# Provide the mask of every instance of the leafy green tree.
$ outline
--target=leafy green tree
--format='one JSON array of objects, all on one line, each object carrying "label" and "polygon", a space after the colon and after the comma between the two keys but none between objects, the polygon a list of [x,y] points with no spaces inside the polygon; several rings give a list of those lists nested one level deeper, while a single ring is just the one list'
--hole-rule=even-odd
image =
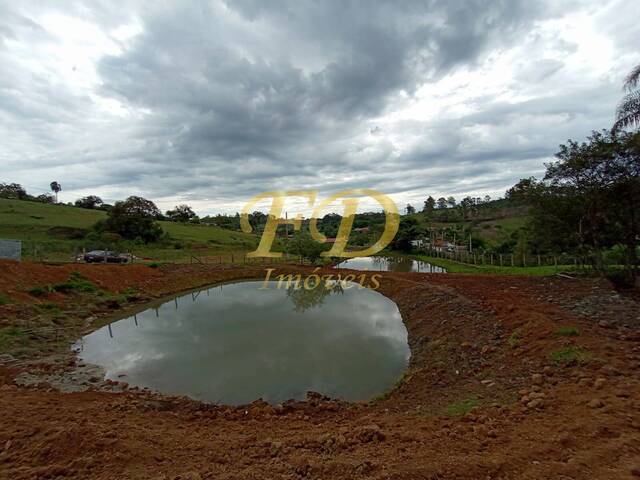
[{"label": "leafy green tree", "polygon": [[403,251],[411,251],[412,249],[411,241],[415,240],[420,236],[421,232],[417,220],[412,217],[405,217],[400,220],[399,229],[393,241],[393,245],[395,249]]},{"label": "leafy green tree", "polygon": [[415,209],[412,205],[408,204],[407,205],[405,209],[407,215],[413,214],[415,213]]},{"label": "leafy green tree", "polygon": [[112,209],[108,212],[107,219],[99,221],[93,228],[99,232],[109,232],[117,234],[123,238],[133,240],[139,240],[145,243],[150,243],[159,240],[163,234],[162,227],[154,220],[161,214],[153,202],[140,197],[133,196],[124,201],[116,202]]},{"label": "leafy green tree", "polygon": [[177,222],[186,223],[196,218],[197,216],[190,206],[184,204],[176,206],[173,210],[166,211],[166,216],[169,220]]},{"label": "leafy green tree", "polygon": [[94,195],[90,195],[81,198],[75,201],[74,205],[79,208],[94,209],[100,208],[104,203],[100,197]]},{"label": "leafy green tree", "polygon": [[447,199],[443,197],[439,197],[436,203],[437,208],[440,209],[446,209],[448,206]]},{"label": "leafy green tree", "polygon": [[23,200],[28,198],[28,195],[25,189],[20,184],[14,183],[6,184],[8,183],[0,183],[0,198],[15,199]]},{"label": "leafy green tree", "polygon": [[307,228],[302,228],[295,232],[292,239],[288,241],[288,252],[298,255],[315,263],[321,258],[321,253],[329,249],[330,245],[317,242],[312,237]]},{"label": "leafy green tree", "polygon": [[434,197],[430,196],[425,200],[423,208],[423,212],[427,214],[431,214],[433,212],[436,203]]}]

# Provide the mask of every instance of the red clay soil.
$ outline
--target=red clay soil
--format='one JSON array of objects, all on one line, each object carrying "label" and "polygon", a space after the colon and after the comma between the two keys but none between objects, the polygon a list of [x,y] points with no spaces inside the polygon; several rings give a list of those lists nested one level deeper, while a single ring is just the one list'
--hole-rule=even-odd
[{"label": "red clay soil", "polygon": [[[259,402],[243,407],[216,406],[134,390],[118,393],[94,391],[64,394],[45,386],[26,388],[13,384],[17,368],[0,369],[0,479],[56,478],[135,479],[519,479],[640,479],[640,310],[635,296],[618,293],[605,280],[583,279],[384,273],[380,291],[397,303],[409,332],[412,360],[403,382],[384,399],[353,405],[312,395],[308,401],[272,406]],[[134,287],[151,298],[234,278],[258,278],[265,273],[258,267],[168,266],[157,270],[142,266],[49,266],[0,263],[0,293],[20,302],[30,297],[23,291],[35,285],[64,281],[74,269],[109,292]],[[19,303],[0,308],[0,326],[29,323],[28,308]],[[472,400],[479,405],[469,412],[455,416],[461,405]],[[578,327],[578,336],[560,336],[560,327]],[[568,359],[557,352],[581,352],[581,359]]]}]

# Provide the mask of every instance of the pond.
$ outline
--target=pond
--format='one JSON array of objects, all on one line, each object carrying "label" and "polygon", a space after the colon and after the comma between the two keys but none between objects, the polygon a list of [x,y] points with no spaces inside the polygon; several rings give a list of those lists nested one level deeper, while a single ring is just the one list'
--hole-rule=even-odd
[{"label": "pond", "polygon": [[260,398],[273,404],[290,399],[304,399],[308,390],[351,401],[368,400],[388,390],[404,372],[410,356],[407,333],[396,304],[376,291],[361,288],[357,283],[324,285],[311,290],[277,287],[277,282],[250,281],[219,286],[182,296],[130,317],[116,321],[82,338],[73,346],[81,360],[104,367],[107,378],[126,382],[133,386],[147,387],[163,393],[186,395],[202,401],[240,405]]},{"label": "pond", "polygon": [[382,271],[405,272],[443,273],[446,273],[446,269],[429,263],[402,256],[374,256],[372,257],[354,257],[339,263],[335,268],[347,268],[357,270]]}]

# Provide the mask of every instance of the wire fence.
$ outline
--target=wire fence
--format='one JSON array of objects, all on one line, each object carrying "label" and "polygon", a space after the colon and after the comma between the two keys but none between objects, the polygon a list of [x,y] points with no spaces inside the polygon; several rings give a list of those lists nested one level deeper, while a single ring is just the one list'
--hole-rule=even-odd
[{"label": "wire fence", "polygon": [[591,257],[587,256],[565,254],[549,255],[537,254],[495,253],[473,252],[458,250],[449,251],[444,249],[431,249],[427,248],[423,252],[429,256],[456,262],[467,265],[482,266],[507,267],[541,267],[545,266],[562,267],[570,266],[576,269],[590,270],[593,264]]}]

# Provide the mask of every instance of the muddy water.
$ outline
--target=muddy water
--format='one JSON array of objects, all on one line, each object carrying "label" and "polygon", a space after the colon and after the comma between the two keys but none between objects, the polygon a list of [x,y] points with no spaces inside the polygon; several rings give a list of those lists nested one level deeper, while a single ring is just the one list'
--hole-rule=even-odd
[{"label": "muddy water", "polygon": [[336,268],[346,268],[358,270],[381,271],[408,272],[441,273],[447,273],[444,268],[425,262],[401,256],[392,256],[388,257],[378,256],[372,257],[357,257],[348,259],[338,264]]},{"label": "muddy water", "polygon": [[212,288],[173,299],[158,307],[112,323],[82,338],[74,347],[83,361],[102,366],[108,378],[170,394],[179,394],[205,401],[229,404],[243,404],[261,398],[272,404],[292,398],[303,399],[310,390],[351,401],[370,399],[391,387],[405,370],[410,354],[407,342],[407,332],[395,303],[377,292],[349,284],[347,289],[337,286],[312,290],[277,288],[276,282],[269,282],[269,289],[260,289],[264,282],[242,282]]}]

